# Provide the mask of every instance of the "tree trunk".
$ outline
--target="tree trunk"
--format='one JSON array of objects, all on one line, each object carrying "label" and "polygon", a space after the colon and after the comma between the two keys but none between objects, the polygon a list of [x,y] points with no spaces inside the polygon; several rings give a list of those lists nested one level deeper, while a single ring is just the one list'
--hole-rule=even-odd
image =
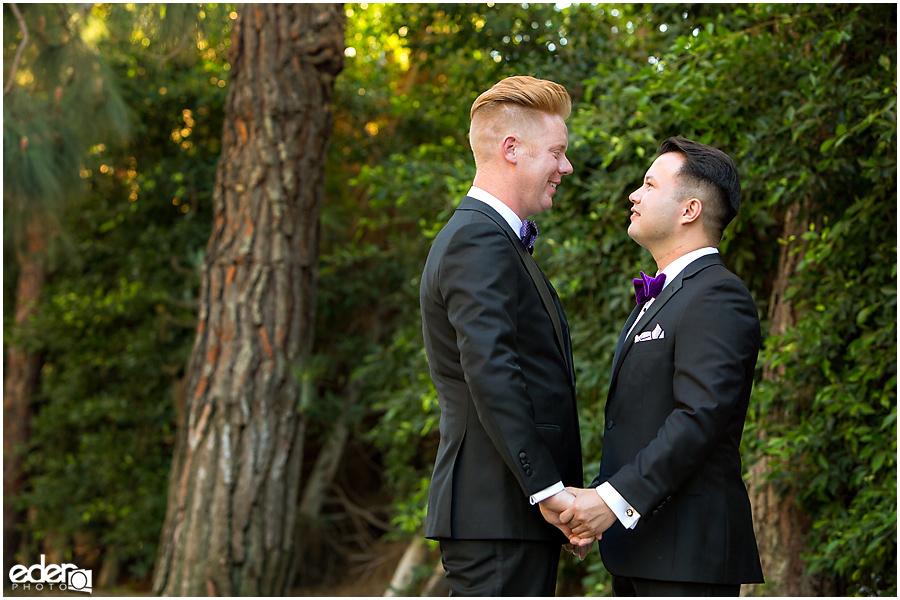
[{"label": "tree trunk", "polygon": [[411,596],[409,588],[414,581],[416,572],[425,562],[429,553],[429,548],[424,537],[416,536],[411,542],[404,553],[386,590],[382,597]]},{"label": "tree trunk", "polygon": [[[13,501],[20,494],[23,481],[23,457],[20,448],[29,441],[30,425],[29,404],[36,389],[40,367],[40,356],[16,344],[8,344],[7,349],[7,360],[4,385],[3,447],[4,452],[3,485],[5,500],[3,504],[4,549],[3,572],[8,573],[10,568],[16,564],[21,538],[18,527],[24,520],[24,515],[15,509]],[[32,221],[27,227],[27,236],[24,249],[17,254],[19,270],[16,301],[15,327],[19,328],[25,325],[35,313],[47,278],[45,259],[47,241],[38,224]]]},{"label": "tree trunk", "polygon": [[421,595],[424,597],[445,597],[449,595],[449,587],[446,578],[446,572],[440,559],[438,559],[430,577]]},{"label": "tree trunk", "polygon": [[154,591],[166,595],[284,595],[299,491],[305,426],[301,393],[296,373],[308,358],[312,347],[317,274],[318,224],[324,189],[324,159],[331,123],[331,101],[334,79],[343,66],[343,5],[274,4],[242,6],[234,26],[230,60],[232,77],[226,105],[223,151],[214,189],[214,226],[204,263],[198,331],[186,377],[186,424],[179,433],[172,467],[167,511],[154,578]]},{"label": "tree trunk", "polygon": [[[769,459],[764,457],[748,469],[749,491],[754,514],[754,527],[767,586],[758,590],[768,596],[806,596],[831,595],[827,583],[809,575],[806,564],[801,555],[805,550],[806,538],[812,524],[808,516],[798,508],[794,494],[784,496],[771,484],[764,481],[769,469]],[[769,306],[770,335],[781,335],[796,323],[793,304],[785,298],[788,287],[802,256],[802,252],[795,252],[803,234],[808,228],[808,222],[802,215],[806,210],[800,203],[789,206],[785,216],[783,238],[789,242],[781,248],[779,264]],[[763,371],[763,380],[775,380],[784,376],[782,367],[771,368],[766,366]],[[785,415],[774,413],[761,416],[769,422],[787,419]]]}]

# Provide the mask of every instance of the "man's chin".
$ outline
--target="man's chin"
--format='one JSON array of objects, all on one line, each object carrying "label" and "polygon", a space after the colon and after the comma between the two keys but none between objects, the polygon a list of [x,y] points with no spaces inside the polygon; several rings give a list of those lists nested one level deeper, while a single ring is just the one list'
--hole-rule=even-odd
[{"label": "man's chin", "polygon": [[627,233],[629,237],[639,245],[643,246],[640,240],[640,235],[637,231],[636,232],[632,222],[627,229]]}]

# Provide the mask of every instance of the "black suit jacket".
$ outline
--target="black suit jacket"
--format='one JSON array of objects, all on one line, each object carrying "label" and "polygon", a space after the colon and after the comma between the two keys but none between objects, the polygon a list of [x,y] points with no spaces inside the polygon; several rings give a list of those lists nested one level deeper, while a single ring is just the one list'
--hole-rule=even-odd
[{"label": "black suit jacket", "polygon": [[[637,306],[627,321],[618,341],[606,409],[606,425],[600,470],[591,487],[607,481],[642,515],[634,530],[627,530],[617,521],[602,537],[599,548],[608,571],[615,575],[662,580],[726,584],[763,582],[747,491],[742,480],[739,448],[761,339],[757,309],[744,283],[725,268],[718,253],[694,260],[663,291],[628,335],[627,333],[642,307]],[[656,329],[657,337],[635,343],[635,336]]]},{"label": "black suit jacket", "polygon": [[554,289],[504,219],[485,203],[466,196],[434,242],[423,270],[420,297],[425,347],[441,410],[440,441],[431,483],[426,524],[426,536],[433,539],[511,539],[566,542],[557,529],[544,521],[537,506],[530,505],[529,496],[558,482],[580,486],[583,481],[581,451],[568,326]]}]

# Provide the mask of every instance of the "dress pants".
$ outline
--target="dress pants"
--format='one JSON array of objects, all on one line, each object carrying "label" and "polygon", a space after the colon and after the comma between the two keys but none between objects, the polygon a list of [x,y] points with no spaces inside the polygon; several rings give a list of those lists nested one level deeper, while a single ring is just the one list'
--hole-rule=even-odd
[{"label": "dress pants", "polygon": [[439,542],[447,582],[452,596],[554,596],[561,548],[561,544],[548,542],[513,540],[462,540],[444,539]]},{"label": "dress pants", "polygon": [[613,576],[613,589],[615,596],[668,597],[736,597],[740,595],[741,584],[713,584],[693,582],[663,581],[638,578]]}]

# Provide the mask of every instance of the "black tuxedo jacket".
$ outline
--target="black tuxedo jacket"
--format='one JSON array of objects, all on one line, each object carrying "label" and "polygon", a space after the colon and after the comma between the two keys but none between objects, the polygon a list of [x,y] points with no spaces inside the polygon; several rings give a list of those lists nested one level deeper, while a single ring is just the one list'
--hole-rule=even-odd
[{"label": "black tuxedo jacket", "polygon": [[[642,306],[636,307],[627,321],[618,341],[605,415],[606,425],[600,470],[591,487],[607,481],[642,515],[634,530],[627,530],[617,521],[602,537],[599,548],[608,571],[615,575],[660,580],[726,584],[763,582],[747,491],[742,480],[739,448],[761,339],[757,309],[744,283],[725,268],[718,253],[694,260],[663,291],[628,334]],[[641,334],[651,339],[634,341]]]},{"label": "black tuxedo jacket", "polygon": [[582,486],[583,478],[569,329],[555,291],[505,220],[485,203],[467,196],[435,239],[423,271],[420,294],[425,349],[441,410],[440,441],[431,483],[426,524],[426,537],[434,539],[510,539],[565,542],[564,536],[544,521],[537,506],[530,505],[529,496],[560,481],[567,485]]}]

